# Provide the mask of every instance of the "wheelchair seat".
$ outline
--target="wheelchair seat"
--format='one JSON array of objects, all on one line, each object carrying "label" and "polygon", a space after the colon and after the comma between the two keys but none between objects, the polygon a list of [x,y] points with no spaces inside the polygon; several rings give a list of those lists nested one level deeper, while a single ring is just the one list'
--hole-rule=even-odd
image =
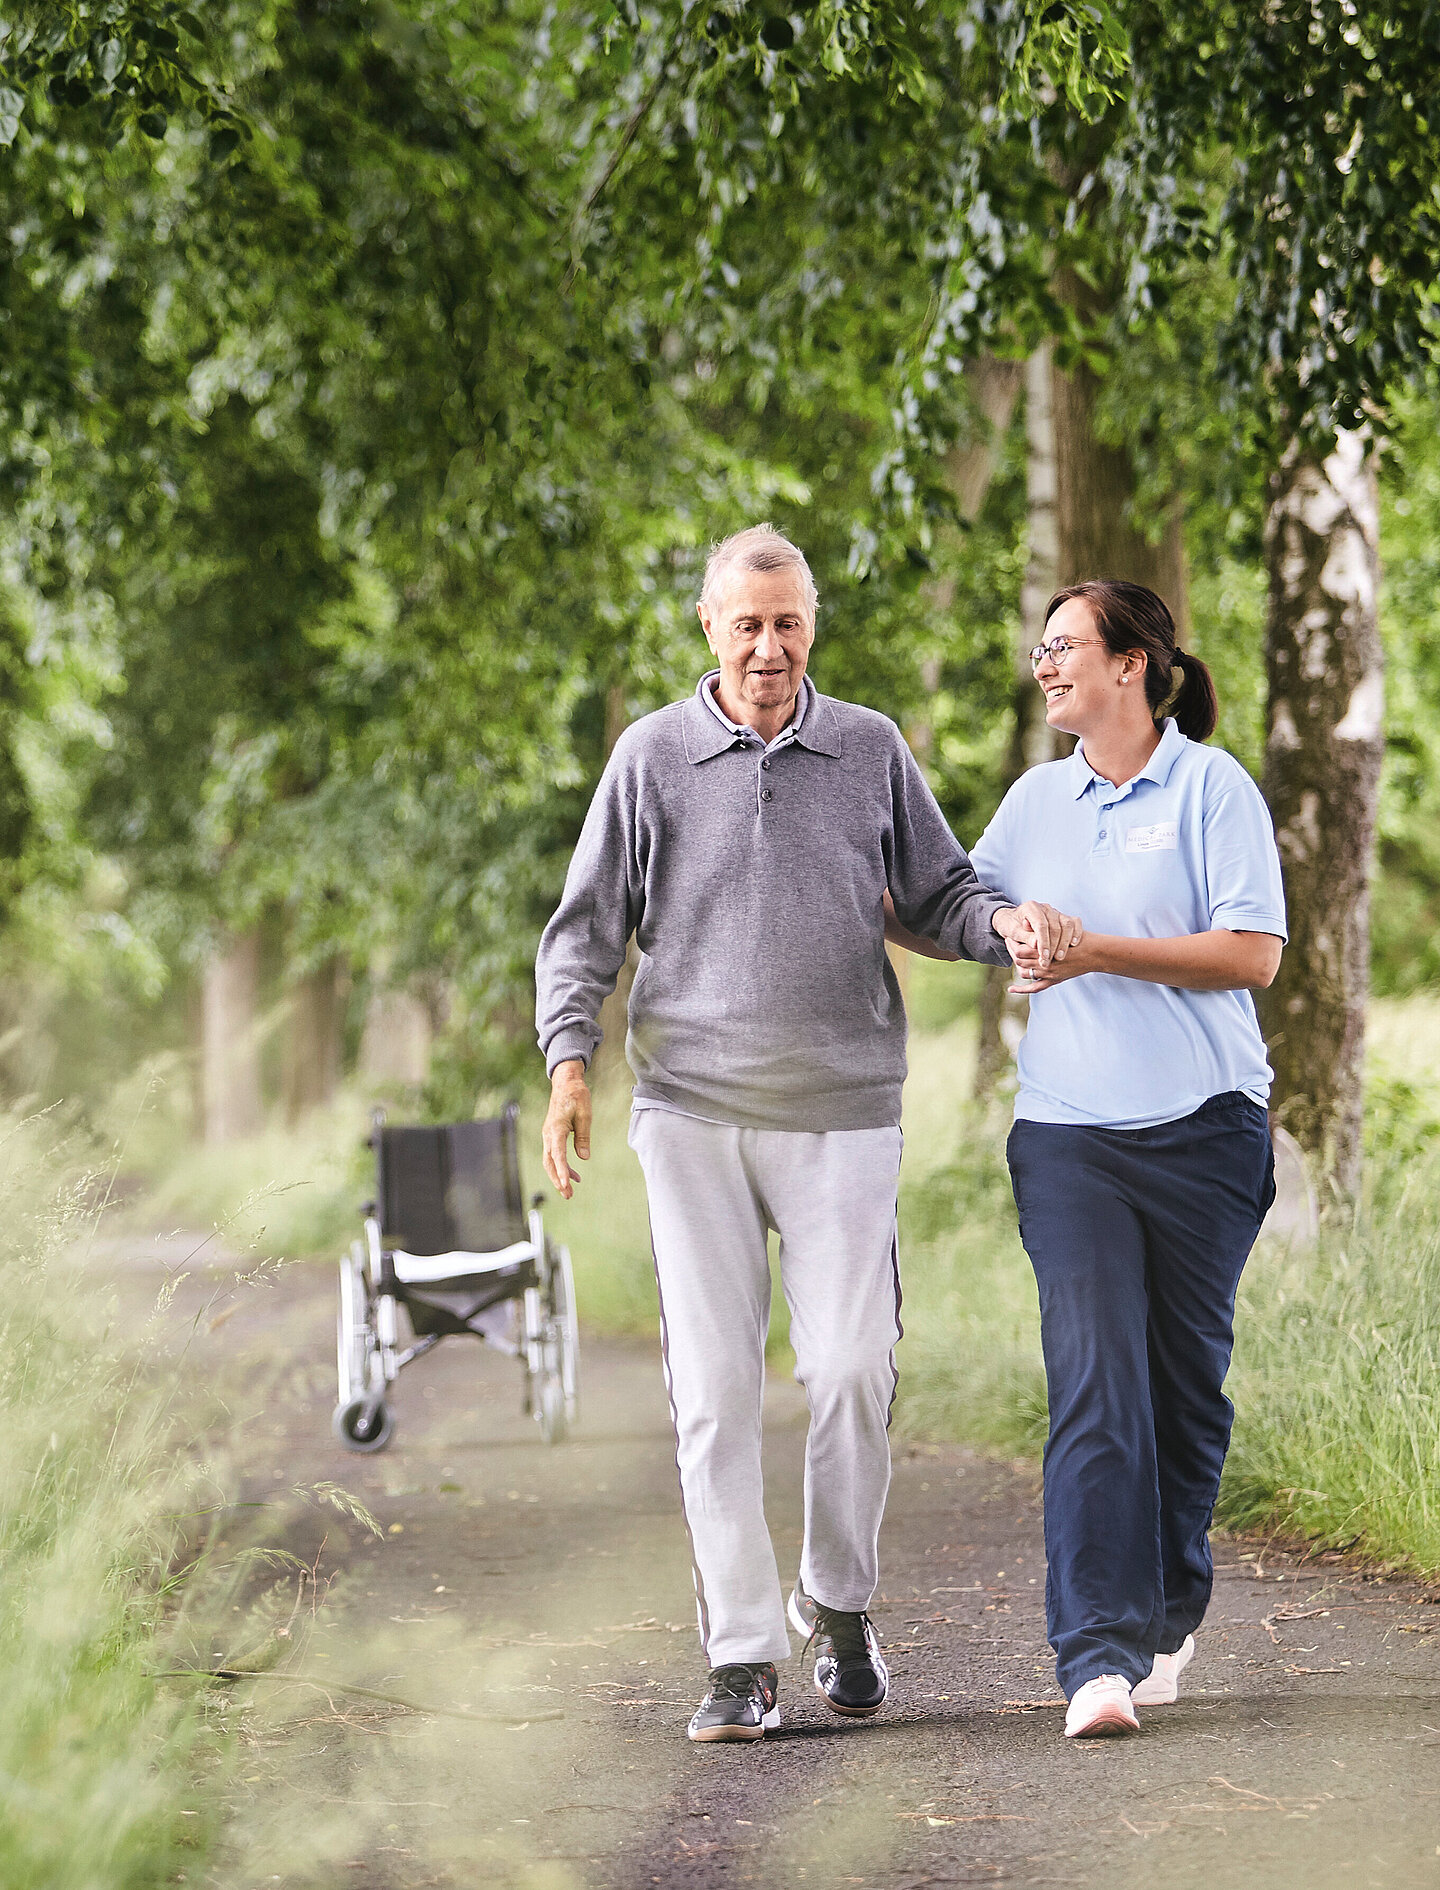
[{"label": "wheelchair seat", "polygon": [[396,1279],[403,1284],[429,1284],[466,1278],[479,1273],[498,1270],[533,1257],[532,1243],[525,1239],[495,1252],[481,1253],[458,1250],[436,1255],[416,1255],[401,1249],[393,1249],[390,1256]]}]

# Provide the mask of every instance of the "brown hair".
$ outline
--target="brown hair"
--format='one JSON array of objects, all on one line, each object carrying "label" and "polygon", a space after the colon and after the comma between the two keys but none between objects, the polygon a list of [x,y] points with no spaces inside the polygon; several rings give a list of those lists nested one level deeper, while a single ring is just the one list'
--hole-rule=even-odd
[{"label": "brown hair", "polygon": [[[1145,694],[1153,716],[1162,710],[1173,716],[1182,734],[1195,741],[1208,740],[1218,721],[1218,704],[1211,672],[1199,658],[1178,649],[1174,619],[1164,601],[1150,588],[1124,580],[1090,580],[1057,591],[1047,604],[1045,623],[1064,602],[1079,598],[1088,605],[1097,630],[1111,653],[1119,656],[1138,649],[1146,655]],[[1174,670],[1181,671],[1177,686]]]}]

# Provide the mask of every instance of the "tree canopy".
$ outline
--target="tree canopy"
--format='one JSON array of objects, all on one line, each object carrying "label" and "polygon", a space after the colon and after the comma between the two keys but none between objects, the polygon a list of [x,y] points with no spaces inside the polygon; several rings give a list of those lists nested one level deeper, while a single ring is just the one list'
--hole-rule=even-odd
[{"label": "tree canopy", "polygon": [[1266,464],[1285,441],[1385,419],[1431,352],[1436,164],[1423,75],[1436,43],[1434,8],[1413,0],[1397,14],[1325,0],[1266,9],[957,0],[931,7],[824,0],[792,16],[731,4],[462,7],[453,0],[230,0],[202,11],[113,0],[16,9],[1,45],[6,349],[0,363],[8,573],[0,840],[36,912],[64,895],[111,913],[96,935],[144,942],[148,964],[192,965],[220,931],[280,917],[294,968],[328,956],[444,977],[471,1072],[487,1019],[519,1018],[532,950],[615,723],[689,687],[699,653],[691,607],[705,544],[757,515],[788,525],[813,553],[822,599],[821,684],[932,730],[931,772],[966,838],[997,789],[1024,547],[1024,473],[1012,439],[978,520],[961,522],[945,454],[982,431],[966,375],[982,353],[1022,358],[1043,338],[1104,378],[1100,420],[1141,470],[1137,507],[1183,491],[1208,638],[1238,680],[1231,739],[1252,762],[1259,671],[1253,581]]}]

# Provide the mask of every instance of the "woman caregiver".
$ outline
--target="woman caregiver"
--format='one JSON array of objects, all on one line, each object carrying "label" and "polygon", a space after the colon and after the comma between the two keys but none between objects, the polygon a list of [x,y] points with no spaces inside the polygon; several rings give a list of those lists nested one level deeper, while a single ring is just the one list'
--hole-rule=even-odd
[{"label": "woman caregiver", "polygon": [[1202,746],[1216,726],[1216,694],[1206,665],[1177,649],[1173,617],[1158,595],[1136,584],[1096,580],[1061,590],[1048,606],[1044,641],[1030,655],[1050,727],[1081,738],[1071,757],[1033,768],[1013,785],[971,856],[979,878],[1014,902],[1043,900],[1077,917],[1053,959],[1019,949],[1014,986],[1032,996],[1008,1157],[1023,1242],[1038,1280],[1050,1412],[1044,1478],[1048,1632],[1068,1705],[1066,1736],[1089,1737],[1137,1730],[1135,1706],[1174,1701],[1212,1590],[1208,1534],[1233,1414],[1225,1393],[1237,1282],[1275,1191],[1266,1109],[1271,1074],[1250,991],[1274,980],[1286,934],[1281,873],[1269,812],[1251,777],[1227,752]]}]

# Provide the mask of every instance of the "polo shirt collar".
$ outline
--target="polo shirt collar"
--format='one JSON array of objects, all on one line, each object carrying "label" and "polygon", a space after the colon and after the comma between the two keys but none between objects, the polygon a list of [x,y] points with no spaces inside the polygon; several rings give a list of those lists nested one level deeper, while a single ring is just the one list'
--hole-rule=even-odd
[{"label": "polo shirt collar", "polygon": [[[710,688],[719,672],[714,669],[701,678],[693,695],[685,701],[682,713],[682,728],[687,759],[695,765],[733,747],[741,731],[724,715]],[[796,717],[788,726],[796,743],[816,753],[836,757],[842,752],[837,720],[827,699],[821,696],[807,676],[804,680]]]},{"label": "polo shirt collar", "polygon": [[[1146,764],[1125,786],[1145,779],[1164,786],[1187,741],[1173,717],[1165,717],[1160,741]],[[1082,743],[1078,743],[1069,761],[1072,773],[1071,784],[1074,798],[1079,799],[1094,781],[1109,789],[1114,785],[1096,773],[1085,760]]]}]

